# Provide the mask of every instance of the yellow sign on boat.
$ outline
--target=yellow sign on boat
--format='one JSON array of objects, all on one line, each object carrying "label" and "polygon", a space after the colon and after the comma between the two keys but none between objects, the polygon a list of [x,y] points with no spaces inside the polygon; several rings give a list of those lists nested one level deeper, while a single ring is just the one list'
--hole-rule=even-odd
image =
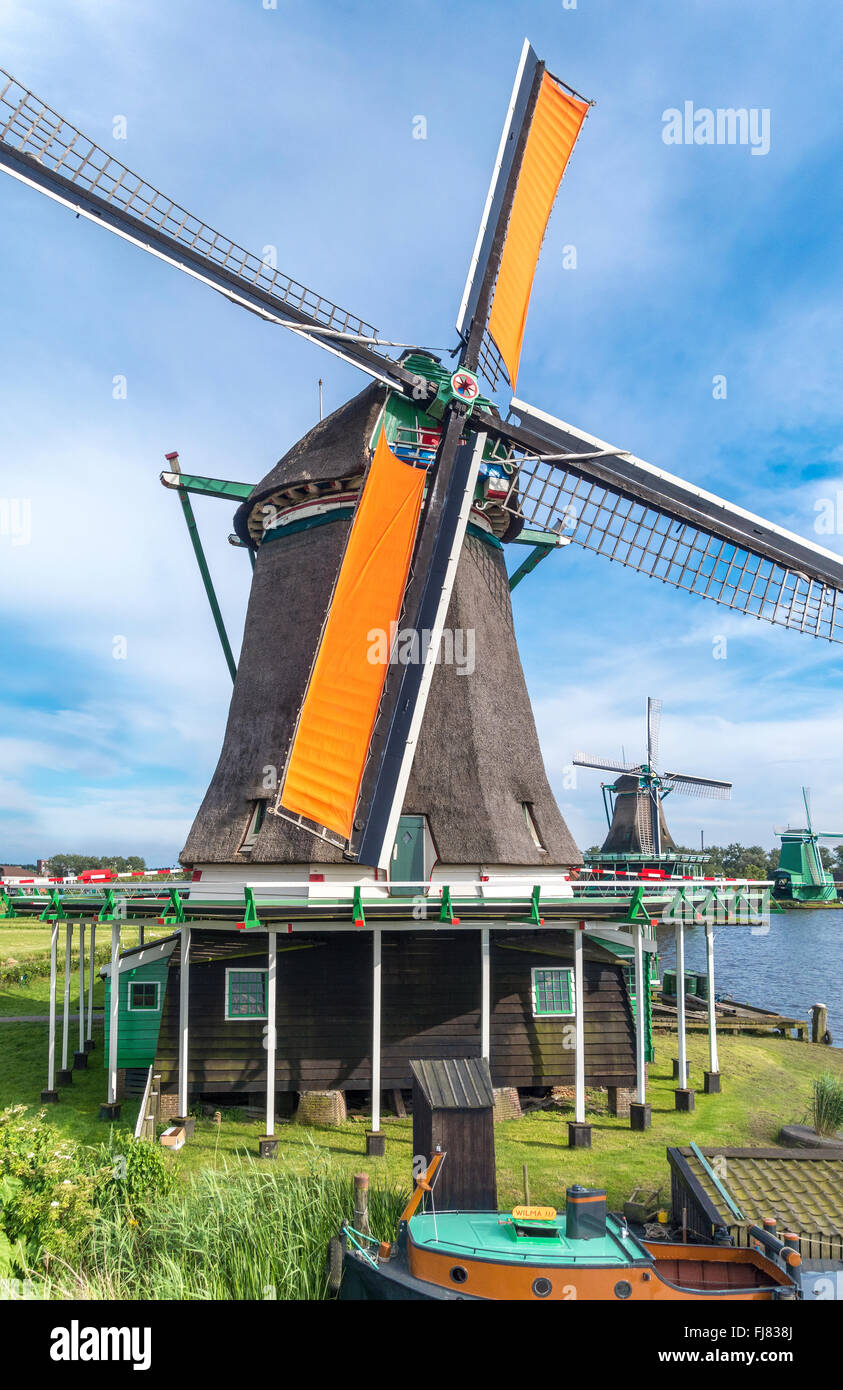
[{"label": "yellow sign on boat", "polygon": [[555,1208],[547,1206],[532,1206],[524,1205],[515,1207],[512,1212],[514,1220],[549,1221],[556,1219],[557,1213]]}]

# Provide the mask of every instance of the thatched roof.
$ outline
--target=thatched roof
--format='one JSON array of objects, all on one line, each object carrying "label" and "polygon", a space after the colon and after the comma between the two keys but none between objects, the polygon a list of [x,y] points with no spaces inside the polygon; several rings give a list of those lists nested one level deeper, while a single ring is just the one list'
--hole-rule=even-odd
[{"label": "thatched roof", "polygon": [[[426,815],[441,863],[454,864],[570,866],[582,862],[547,781],[514,634],[507,575],[502,550],[469,535],[459,564],[446,627],[475,633],[475,670],[462,675],[457,664],[437,666],[405,802],[406,812]],[[181,855],[182,863],[274,863],[341,862],[341,851],[282,818],[267,813],[251,854],[239,851],[256,798],[275,799],[265,783],[268,766],[282,771],[351,522],[345,519],[272,539],[258,550],[236,682],[219,763]],[[382,396],[381,388],[374,385],[309,432],[260,483],[238,516],[243,529],[251,506],[294,482],[346,477],[361,471]],[[546,850],[537,849],[522,807],[527,802]]]}]

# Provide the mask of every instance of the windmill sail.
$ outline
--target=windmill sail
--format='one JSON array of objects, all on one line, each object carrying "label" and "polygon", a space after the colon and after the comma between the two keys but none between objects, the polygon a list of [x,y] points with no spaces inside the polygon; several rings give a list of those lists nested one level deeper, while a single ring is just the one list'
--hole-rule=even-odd
[{"label": "windmill sail", "polygon": [[525,39],[490,186],[457,321],[465,346],[462,362],[473,369],[479,366],[494,387],[502,374],[514,388],[517,379],[526,320],[534,275],[546,229],[558,189],[590,105],[548,72]]},{"label": "windmill sail", "polygon": [[764,620],[836,642],[843,641],[843,558],[818,545],[516,399],[510,407],[522,424],[502,424],[481,411],[475,417],[501,442],[501,455],[513,468],[513,482],[503,506],[531,526],[564,535],[575,543],[665,583]]},{"label": "windmill sail", "polygon": [[412,385],[412,378],[378,348],[376,328],[303,285],[219,233],[115,159],[0,68],[0,169],[8,174],[201,281],[268,321],[283,325],[386,382]]}]

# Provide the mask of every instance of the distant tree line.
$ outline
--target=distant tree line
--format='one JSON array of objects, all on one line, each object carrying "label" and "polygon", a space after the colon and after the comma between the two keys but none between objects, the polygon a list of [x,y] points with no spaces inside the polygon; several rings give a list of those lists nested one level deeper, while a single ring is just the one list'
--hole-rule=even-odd
[{"label": "distant tree line", "polygon": [[[704,850],[708,861],[706,872],[710,875],[720,875],[724,877],[766,880],[772,879],[778,866],[780,855],[780,846],[768,851],[758,845],[746,846],[736,842],[726,846],[708,845]],[[820,853],[825,870],[843,876],[843,844],[834,847],[831,851],[820,845]],[[699,847],[676,846],[680,852],[699,853]],[[593,850],[599,851],[599,846],[592,846]]]},{"label": "distant tree line", "polygon": [[116,872],[141,871],[146,869],[145,859],[138,856],[127,856],[111,855],[97,856],[77,854],[57,854],[49,857],[50,873],[55,876],[77,875],[87,869],[111,870]]}]

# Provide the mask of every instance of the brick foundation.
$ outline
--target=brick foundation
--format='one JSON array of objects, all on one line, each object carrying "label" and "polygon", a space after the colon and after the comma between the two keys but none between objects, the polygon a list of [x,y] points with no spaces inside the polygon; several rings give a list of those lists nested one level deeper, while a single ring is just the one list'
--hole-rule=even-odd
[{"label": "brick foundation", "polygon": [[494,1124],[506,1120],[521,1119],[522,1113],[518,1089],[514,1087],[508,1088],[494,1088]]}]

